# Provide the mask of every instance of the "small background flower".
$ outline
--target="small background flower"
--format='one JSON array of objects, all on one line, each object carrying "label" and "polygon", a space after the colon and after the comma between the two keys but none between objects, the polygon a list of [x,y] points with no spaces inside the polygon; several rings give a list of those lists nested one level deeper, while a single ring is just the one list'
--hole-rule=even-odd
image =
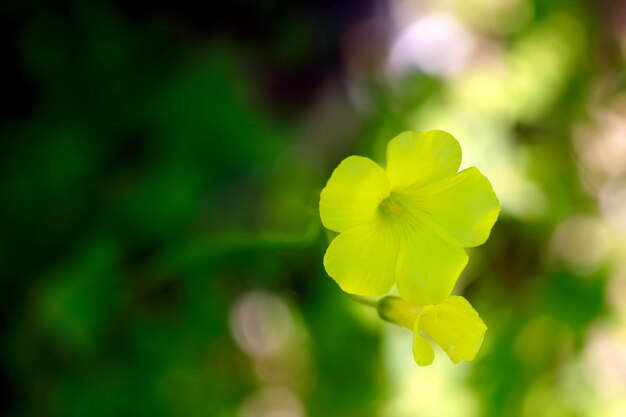
[{"label": "small background flower", "polygon": [[413,355],[416,363],[421,366],[430,365],[434,359],[434,352],[431,344],[425,337],[427,337],[443,349],[453,363],[458,364],[461,360],[470,361],[475,359],[483,342],[487,327],[478,314],[464,297],[456,296],[449,296],[436,305],[414,306],[395,296],[389,296],[381,299],[377,305],[377,311],[381,318],[413,331]]}]

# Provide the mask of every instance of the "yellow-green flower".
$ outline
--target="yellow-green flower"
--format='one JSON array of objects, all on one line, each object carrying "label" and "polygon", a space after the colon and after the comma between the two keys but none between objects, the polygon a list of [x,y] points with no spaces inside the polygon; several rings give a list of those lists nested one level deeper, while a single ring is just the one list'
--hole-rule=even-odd
[{"label": "yellow-green flower", "polygon": [[389,296],[380,300],[378,304],[379,315],[384,319],[390,321],[414,331],[413,356],[418,365],[423,366],[430,365],[434,358],[434,352],[430,342],[423,336],[425,335],[440,346],[447,354],[453,363],[458,363],[462,360],[469,361],[473,360],[481,347],[487,327],[477,313],[465,298],[458,296],[451,296],[446,298],[438,304],[419,307],[410,305],[397,297]]},{"label": "yellow-green flower", "polygon": [[485,242],[499,214],[500,205],[490,183],[477,169],[472,167],[457,173],[461,162],[461,145],[449,134],[442,131],[404,132],[390,141],[387,148],[387,166],[385,170],[370,159],[358,156],[349,156],[336,168],[321,194],[320,213],[324,227],[340,233],[331,243],[323,260],[327,273],[348,293],[365,296],[379,296],[387,294],[396,282],[401,297],[415,305],[437,304],[450,294],[468,259],[464,247],[473,247]]}]

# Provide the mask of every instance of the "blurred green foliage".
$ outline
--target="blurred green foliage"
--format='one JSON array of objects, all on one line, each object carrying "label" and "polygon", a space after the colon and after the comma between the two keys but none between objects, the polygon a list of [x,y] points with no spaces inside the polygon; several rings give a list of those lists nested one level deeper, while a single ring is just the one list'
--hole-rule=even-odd
[{"label": "blurred green foliage", "polygon": [[[2,349],[3,415],[64,416],[268,416],[281,409],[285,416],[458,416],[447,409],[466,392],[474,405],[463,412],[469,416],[619,416],[599,392],[599,368],[585,368],[598,322],[623,323],[611,299],[611,286],[624,252],[617,236],[596,263],[583,269],[568,253],[600,244],[591,237],[557,240],[563,225],[563,220],[577,214],[607,220],[592,175],[585,170],[586,155],[572,138],[583,123],[595,126],[594,109],[606,109],[624,92],[624,8],[615,2],[552,1],[470,2],[458,1],[457,18],[482,39],[485,55],[495,51],[494,73],[473,62],[456,79],[415,69],[389,82],[376,48],[365,48],[376,26],[358,26],[374,13],[372,5],[353,1],[342,4],[272,1],[215,6],[70,2],[57,6],[32,1],[1,6],[10,76],[3,109],[0,193],[1,197]],[[419,370],[410,358],[410,343],[403,345],[407,357],[395,356],[392,345],[398,336],[371,313],[352,303],[324,273],[321,260],[329,237],[320,228],[317,210],[318,194],[335,163],[352,153],[381,158],[387,140],[404,129],[446,129],[466,141],[468,160],[499,181],[505,211],[487,244],[472,251],[460,288],[489,325],[485,347],[475,363],[454,370],[442,357],[438,375]],[[442,395],[415,390],[408,405],[397,405],[408,374],[451,381]],[[523,167],[512,174],[502,167]]]}]

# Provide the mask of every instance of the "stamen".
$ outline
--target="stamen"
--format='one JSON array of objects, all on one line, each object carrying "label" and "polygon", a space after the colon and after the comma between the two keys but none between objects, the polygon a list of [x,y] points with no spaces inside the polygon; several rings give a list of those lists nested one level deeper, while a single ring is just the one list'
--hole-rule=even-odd
[{"label": "stamen", "polygon": [[401,206],[396,203],[389,197],[388,197],[381,202],[379,206],[380,210],[385,214],[389,214],[394,215],[401,214],[402,210]]}]

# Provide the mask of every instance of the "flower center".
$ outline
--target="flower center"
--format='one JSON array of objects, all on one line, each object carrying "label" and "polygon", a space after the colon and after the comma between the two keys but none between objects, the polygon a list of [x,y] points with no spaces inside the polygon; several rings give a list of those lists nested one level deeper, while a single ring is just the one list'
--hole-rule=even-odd
[{"label": "flower center", "polygon": [[392,215],[396,215],[401,213],[402,209],[400,205],[399,205],[390,198],[392,197],[388,197],[381,201],[379,205],[379,209],[385,214]]}]

